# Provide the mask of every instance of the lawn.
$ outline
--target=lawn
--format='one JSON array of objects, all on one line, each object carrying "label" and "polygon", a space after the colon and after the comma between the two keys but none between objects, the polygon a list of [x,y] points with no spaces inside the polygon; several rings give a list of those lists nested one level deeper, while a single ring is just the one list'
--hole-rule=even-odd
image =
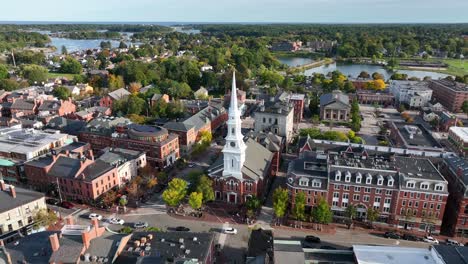
[{"label": "lawn", "polygon": [[68,79],[69,80],[73,80],[73,79],[75,75],[76,74],[71,74],[59,73],[55,73],[49,72],[48,74],[48,78],[53,78],[64,77]]},{"label": "lawn", "polygon": [[443,62],[447,63],[449,66],[447,72],[449,72],[455,75],[464,76],[464,75],[468,75],[468,60],[452,59],[444,59]]}]

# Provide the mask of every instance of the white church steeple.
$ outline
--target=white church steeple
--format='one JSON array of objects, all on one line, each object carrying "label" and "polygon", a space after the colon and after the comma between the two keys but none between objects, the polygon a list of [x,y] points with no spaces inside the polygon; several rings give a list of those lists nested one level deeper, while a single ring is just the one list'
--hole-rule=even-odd
[{"label": "white church steeple", "polygon": [[233,72],[233,77],[231,95],[230,101],[229,114],[227,123],[228,131],[226,138],[226,144],[222,150],[224,158],[224,165],[223,176],[232,176],[242,181],[242,170],[245,160],[245,156],[246,146],[243,140],[243,136],[241,132],[241,125],[240,112],[238,108],[237,97],[237,92],[235,76],[235,72]]}]

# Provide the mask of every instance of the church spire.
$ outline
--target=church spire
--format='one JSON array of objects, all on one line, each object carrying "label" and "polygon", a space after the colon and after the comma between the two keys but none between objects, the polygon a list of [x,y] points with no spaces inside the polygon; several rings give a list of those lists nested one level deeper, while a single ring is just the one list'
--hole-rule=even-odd
[{"label": "church spire", "polygon": [[240,112],[238,107],[237,96],[237,91],[235,77],[235,73],[234,71],[233,76],[230,104],[228,122],[227,120],[228,132],[226,138],[226,144],[223,149],[224,161],[224,165],[223,176],[228,177],[235,177],[242,181],[242,170],[245,160],[245,156],[246,146],[243,140],[243,136],[241,132],[241,127],[242,125],[240,117]]}]

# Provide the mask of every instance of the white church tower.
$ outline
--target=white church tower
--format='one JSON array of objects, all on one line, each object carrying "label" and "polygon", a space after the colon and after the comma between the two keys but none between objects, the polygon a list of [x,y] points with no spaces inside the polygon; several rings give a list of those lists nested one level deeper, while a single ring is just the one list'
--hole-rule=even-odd
[{"label": "white church tower", "polygon": [[231,176],[236,178],[242,181],[242,170],[245,160],[245,153],[247,148],[243,140],[243,136],[241,132],[241,125],[240,112],[238,108],[236,83],[235,76],[235,71],[233,74],[232,88],[231,92],[229,114],[227,123],[228,129],[228,133],[226,137],[226,143],[222,151],[224,158],[224,164],[223,177],[227,177]]}]

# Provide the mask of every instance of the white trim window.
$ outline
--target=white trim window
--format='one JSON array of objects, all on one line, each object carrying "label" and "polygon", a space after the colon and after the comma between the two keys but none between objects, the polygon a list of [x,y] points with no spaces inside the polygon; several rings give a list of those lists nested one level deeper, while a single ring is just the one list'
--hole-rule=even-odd
[{"label": "white trim window", "polygon": [[372,182],[372,176],[369,174],[367,174],[366,179],[366,184],[371,184]]},{"label": "white trim window", "polygon": [[442,184],[436,184],[434,188],[436,192],[437,191],[443,191],[444,189],[444,185]]},{"label": "white trim window", "polygon": [[351,173],[348,171],[346,171],[345,174],[345,182],[350,182],[351,180]]},{"label": "white trim window", "polygon": [[308,184],[309,180],[306,178],[300,178],[299,181],[299,186],[308,186]]},{"label": "white trim window", "polygon": [[420,189],[427,190],[429,189],[429,183],[425,182],[422,182],[420,185]]},{"label": "white trim window", "polygon": [[341,171],[336,171],[335,174],[335,181],[340,181],[341,179]]},{"label": "white trim window", "polygon": [[356,183],[361,183],[362,181],[362,174],[359,172],[357,172],[356,175]]},{"label": "white trim window", "polygon": [[321,181],[316,179],[312,180],[312,187],[321,187]]},{"label": "white trim window", "polygon": [[406,183],[406,187],[409,188],[415,188],[415,181],[409,181]]},{"label": "white trim window", "polygon": [[383,186],[383,180],[384,180],[382,175],[378,175],[377,178],[378,176],[377,185],[381,186],[382,184]]},{"label": "white trim window", "polygon": [[391,187],[394,185],[394,178],[392,176],[388,176],[388,180],[387,185]]}]

